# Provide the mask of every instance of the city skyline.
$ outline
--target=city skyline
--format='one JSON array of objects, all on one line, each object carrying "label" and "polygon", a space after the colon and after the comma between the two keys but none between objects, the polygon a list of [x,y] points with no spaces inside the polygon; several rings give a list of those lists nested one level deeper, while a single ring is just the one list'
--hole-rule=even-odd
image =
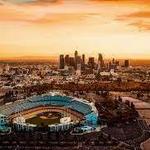
[{"label": "city skyline", "polygon": [[150,3],[148,0],[142,1],[134,0],[120,1],[112,0],[83,0],[79,2],[72,0],[70,1],[66,0],[44,1],[25,1],[20,2],[13,0],[8,0],[6,1],[0,0],[0,32],[2,36],[0,38],[0,59],[16,58],[21,57],[22,59],[28,56],[31,58],[40,57],[45,59],[49,57],[55,59],[57,58],[58,54],[64,53],[71,54],[76,50],[86,54],[88,56],[97,57],[97,53],[102,53],[106,59],[114,57],[120,59],[150,59],[150,47],[149,43],[150,35]]}]

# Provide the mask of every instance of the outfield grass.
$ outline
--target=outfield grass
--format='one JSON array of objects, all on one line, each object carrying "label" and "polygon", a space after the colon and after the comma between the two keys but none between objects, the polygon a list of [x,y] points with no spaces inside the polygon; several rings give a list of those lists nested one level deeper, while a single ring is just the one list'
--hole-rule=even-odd
[{"label": "outfield grass", "polygon": [[39,126],[44,125],[45,126],[53,124],[60,123],[61,115],[60,113],[41,113],[43,114],[38,114],[38,115],[32,118],[26,120],[26,122],[31,124],[35,124]]}]

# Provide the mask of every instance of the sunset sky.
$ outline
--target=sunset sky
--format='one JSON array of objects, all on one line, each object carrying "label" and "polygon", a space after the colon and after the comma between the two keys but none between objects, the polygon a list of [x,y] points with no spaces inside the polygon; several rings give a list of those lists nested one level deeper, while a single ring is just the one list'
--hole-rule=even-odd
[{"label": "sunset sky", "polygon": [[150,0],[0,0],[0,58],[4,58],[28,56],[57,56],[62,53],[67,53],[72,54],[75,49],[90,56],[97,56],[98,53],[102,53],[106,58],[118,57],[116,58],[150,59]]}]

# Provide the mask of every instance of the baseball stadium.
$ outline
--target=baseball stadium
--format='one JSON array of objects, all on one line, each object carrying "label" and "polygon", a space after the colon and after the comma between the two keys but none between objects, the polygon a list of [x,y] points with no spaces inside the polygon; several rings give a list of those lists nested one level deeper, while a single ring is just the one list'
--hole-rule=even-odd
[{"label": "baseball stadium", "polygon": [[50,132],[54,132],[65,131],[73,128],[74,129],[76,128],[82,130],[83,132],[88,131],[88,132],[92,131],[97,127],[98,113],[98,112],[94,104],[89,102],[86,100],[73,97],[70,97],[59,93],[53,92],[48,94],[37,96],[33,96],[24,100],[18,100],[14,102],[8,103],[4,105],[0,106],[0,132],[4,133],[8,133],[14,130],[21,131],[35,131],[40,128],[46,128],[46,130]]}]

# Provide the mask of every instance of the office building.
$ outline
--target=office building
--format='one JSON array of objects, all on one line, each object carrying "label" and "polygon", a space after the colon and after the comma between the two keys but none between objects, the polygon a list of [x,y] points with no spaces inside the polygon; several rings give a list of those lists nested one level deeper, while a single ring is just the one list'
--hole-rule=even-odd
[{"label": "office building", "polygon": [[74,57],[69,57],[69,62],[70,66],[74,67],[75,65],[75,61]]},{"label": "office building", "polygon": [[74,55],[75,63],[75,67],[74,65],[76,71],[77,67],[78,61],[77,63],[78,59],[78,51],[75,51]]},{"label": "office building", "polygon": [[65,65],[69,66],[70,65],[69,62],[70,60],[69,55],[66,55],[65,58]]},{"label": "office building", "polygon": [[60,55],[60,60],[59,67],[60,69],[64,69],[65,63],[64,55]]},{"label": "office building", "polygon": [[98,72],[102,71],[104,67],[104,62],[102,54],[99,54],[98,57]]},{"label": "office building", "polygon": [[124,63],[124,67],[129,67],[129,60],[125,60]]},{"label": "office building", "polygon": [[95,65],[94,57],[89,57],[88,64],[89,68],[94,69]]}]

